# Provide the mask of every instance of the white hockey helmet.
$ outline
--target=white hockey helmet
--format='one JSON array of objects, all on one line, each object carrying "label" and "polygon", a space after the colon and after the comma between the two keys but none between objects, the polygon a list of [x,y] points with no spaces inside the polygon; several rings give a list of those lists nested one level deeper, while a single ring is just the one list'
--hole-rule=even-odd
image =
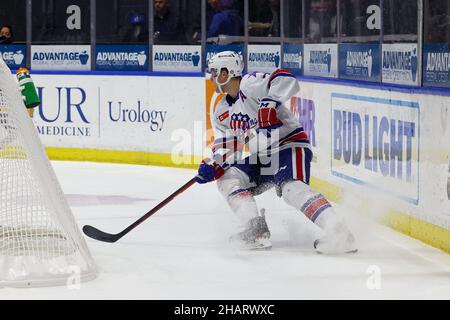
[{"label": "white hockey helmet", "polygon": [[215,80],[218,85],[224,85],[228,83],[232,77],[237,77],[242,76],[243,71],[244,67],[243,59],[241,55],[233,51],[224,51],[216,54],[208,60],[208,71],[214,78],[218,76],[222,69],[227,69],[228,73],[228,78],[225,82],[221,83]]}]

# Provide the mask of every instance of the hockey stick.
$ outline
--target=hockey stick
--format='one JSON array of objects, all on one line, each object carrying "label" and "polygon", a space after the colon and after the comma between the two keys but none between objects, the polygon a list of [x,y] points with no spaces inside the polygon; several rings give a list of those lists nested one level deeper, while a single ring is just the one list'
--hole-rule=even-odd
[{"label": "hockey stick", "polygon": [[[113,243],[117,241],[128,233],[171,201],[178,195],[185,191],[195,183],[196,176],[188,181],[181,187],[144,215],[126,228],[122,231],[116,234],[112,234],[104,232],[94,227],[89,225],[85,225],[82,230],[88,236],[96,240]],[[239,147],[237,142],[235,140],[234,148],[222,156],[222,162],[226,160],[229,156],[237,151]],[[245,138],[244,145],[250,140],[250,136]]]},{"label": "hockey stick", "polygon": [[195,183],[195,177],[194,177],[177,190],[148,212],[136,221],[130,225],[122,231],[116,234],[112,234],[104,232],[94,227],[86,224],[83,228],[83,232],[88,236],[99,241],[110,242],[112,243],[117,241],[136,227],[167,204],[171,201],[178,195],[185,191]]}]

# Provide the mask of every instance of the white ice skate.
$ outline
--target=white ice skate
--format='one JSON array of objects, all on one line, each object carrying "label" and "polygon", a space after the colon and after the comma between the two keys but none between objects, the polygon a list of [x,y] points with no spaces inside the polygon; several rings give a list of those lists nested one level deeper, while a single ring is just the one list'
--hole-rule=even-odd
[{"label": "white ice skate", "polygon": [[319,239],[315,240],[314,247],[318,253],[331,254],[356,253],[358,250],[356,246],[355,238],[348,229],[344,226],[340,226],[333,228],[334,232],[326,234],[325,236]]},{"label": "white ice skate", "polygon": [[239,246],[240,247],[251,250],[258,250],[262,249],[266,250],[271,249],[272,245],[270,238],[270,232],[266,223],[263,209],[261,212],[261,216],[254,217],[247,223],[247,227],[242,231],[237,234],[230,237],[230,242]]}]

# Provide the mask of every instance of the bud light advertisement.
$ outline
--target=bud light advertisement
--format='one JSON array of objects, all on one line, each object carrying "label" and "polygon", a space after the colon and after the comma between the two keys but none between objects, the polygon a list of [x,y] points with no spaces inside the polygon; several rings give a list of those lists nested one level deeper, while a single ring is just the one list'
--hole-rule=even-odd
[{"label": "bud light advertisement", "polygon": [[381,80],[380,65],[380,44],[341,44],[339,47],[339,78],[353,80],[378,82]]},{"label": "bud light advertisement", "polygon": [[34,70],[74,70],[87,71],[91,70],[90,45],[36,45],[31,47],[31,68]]},{"label": "bud light advertisement", "polygon": [[331,166],[333,175],[359,185],[365,185],[385,192],[395,196],[409,203],[418,205],[419,199],[419,152],[420,130],[420,110],[418,102],[340,93],[332,93],[331,106],[332,115],[331,128],[332,153]]},{"label": "bud light advertisement", "polygon": [[248,72],[265,72],[270,73],[281,67],[281,45],[248,45],[247,63],[248,67]]},{"label": "bud light advertisement", "polygon": [[423,84],[427,86],[450,87],[450,44],[425,44],[423,54]]},{"label": "bud light advertisement", "polygon": [[293,44],[285,43],[283,47],[283,68],[288,70],[294,74],[299,75],[303,74],[303,44]]},{"label": "bud light advertisement", "polygon": [[109,71],[148,71],[149,51],[148,46],[142,45],[96,45],[96,70]]},{"label": "bud light advertisement", "polygon": [[153,45],[153,71],[180,72],[201,72],[201,46],[187,46],[165,45]]},{"label": "bud light advertisement", "polygon": [[19,45],[11,44],[9,45],[0,45],[0,53],[1,57],[7,65],[11,70],[16,70],[22,67],[26,67],[26,45]]},{"label": "bud light advertisement", "polygon": [[418,85],[418,51],[417,44],[410,43],[400,44],[382,44],[382,81],[386,83],[413,85]]},{"label": "bud light advertisement", "polygon": [[338,78],[338,53],[337,44],[304,44],[304,75],[309,76],[327,77]]}]

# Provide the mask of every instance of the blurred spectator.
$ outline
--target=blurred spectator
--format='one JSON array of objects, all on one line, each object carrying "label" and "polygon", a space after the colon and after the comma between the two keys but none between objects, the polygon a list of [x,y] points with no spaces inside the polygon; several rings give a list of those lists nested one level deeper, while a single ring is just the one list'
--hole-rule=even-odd
[{"label": "blurred spectator", "polygon": [[268,1],[266,0],[250,0],[249,5],[249,13],[248,30],[249,36],[264,36],[266,32],[265,31],[270,27],[271,13]]},{"label": "blurred spectator", "polygon": [[368,26],[368,21],[370,17],[373,14],[372,11],[368,11],[369,6],[377,6],[379,9],[379,0],[350,0],[346,1],[341,1],[340,4],[341,8],[340,13],[342,17],[341,20],[341,34],[343,37],[347,37],[379,35],[380,31],[379,27],[370,25],[370,29]]},{"label": "blurred spectator", "polygon": [[412,1],[396,0],[385,0],[383,3],[383,30],[384,36],[389,35],[415,35],[416,40],[418,31],[417,24],[418,21],[417,16],[418,9],[417,2]]},{"label": "blurred spectator", "polygon": [[220,35],[237,36],[241,35],[242,31],[243,21],[239,12],[239,11],[233,8],[235,0],[208,0],[208,3],[211,7],[213,11],[210,24],[209,25],[207,33],[207,38],[216,37]]},{"label": "blurred spectator", "polygon": [[[90,39],[91,24],[90,17],[90,0],[79,0],[75,1],[69,0],[33,0],[33,11],[31,24],[32,34],[32,42],[35,44],[90,44]],[[74,2],[76,2],[77,9],[71,8],[67,11]]]},{"label": "blurred spectator", "polygon": [[[336,9],[337,1],[335,0],[310,0],[309,13],[309,20],[307,24],[307,37],[309,41],[316,42],[321,42],[323,37],[324,38],[336,37],[337,31],[337,7]],[[307,15],[308,18],[308,12]]]},{"label": "blurred spectator", "polygon": [[181,20],[178,16],[171,12],[170,7],[169,0],[154,0],[154,9],[155,13],[154,18],[154,43],[184,43],[186,39],[185,38],[185,29]]},{"label": "blurred spectator", "polygon": [[283,6],[284,14],[284,36],[291,38],[302,38],[303,36],[302,31],[303,27],[302,22],[303,17],[302,12],[303,10],[302,5],[302,1],[294,0],[284,0],[284,8]]},{"label": "blurred spectator", "polygon": [[12,27],[9,25],[5,25],[0,28],[0,43],[3,44],[11,44],[13,41],[13,34]]},{"label": "blurred spectator", "polygon": [[270,7],[272,15],[272,21],[267,33],[267,36],[272,37],[279,37],[280,35],[280,0],[269,0],[270,2]]},{"label": "blurred spectator", "polygon": [[450,5],[447,1],[443,0],[428,0],[425,5],[425,41],[433,43],[443,43],[450,42]]},{"label": "blurred spectator", "polygon": [[279,0],[250,0],[249,17],[249,24],[248,22],[249,34],[251,36],[279,36],[280,22],[280,15],[279,10],[280,12]]},{"label": "blurred spectator", "polygon": [[146,28],[146,18],[144,14],[133,11],[128,14],[127,20],[125,25],[120,29],[119,34],[120,39],[124,42],[129,42],[133,43],[140,42],[144,42],[148,41],[148,32]]}]

